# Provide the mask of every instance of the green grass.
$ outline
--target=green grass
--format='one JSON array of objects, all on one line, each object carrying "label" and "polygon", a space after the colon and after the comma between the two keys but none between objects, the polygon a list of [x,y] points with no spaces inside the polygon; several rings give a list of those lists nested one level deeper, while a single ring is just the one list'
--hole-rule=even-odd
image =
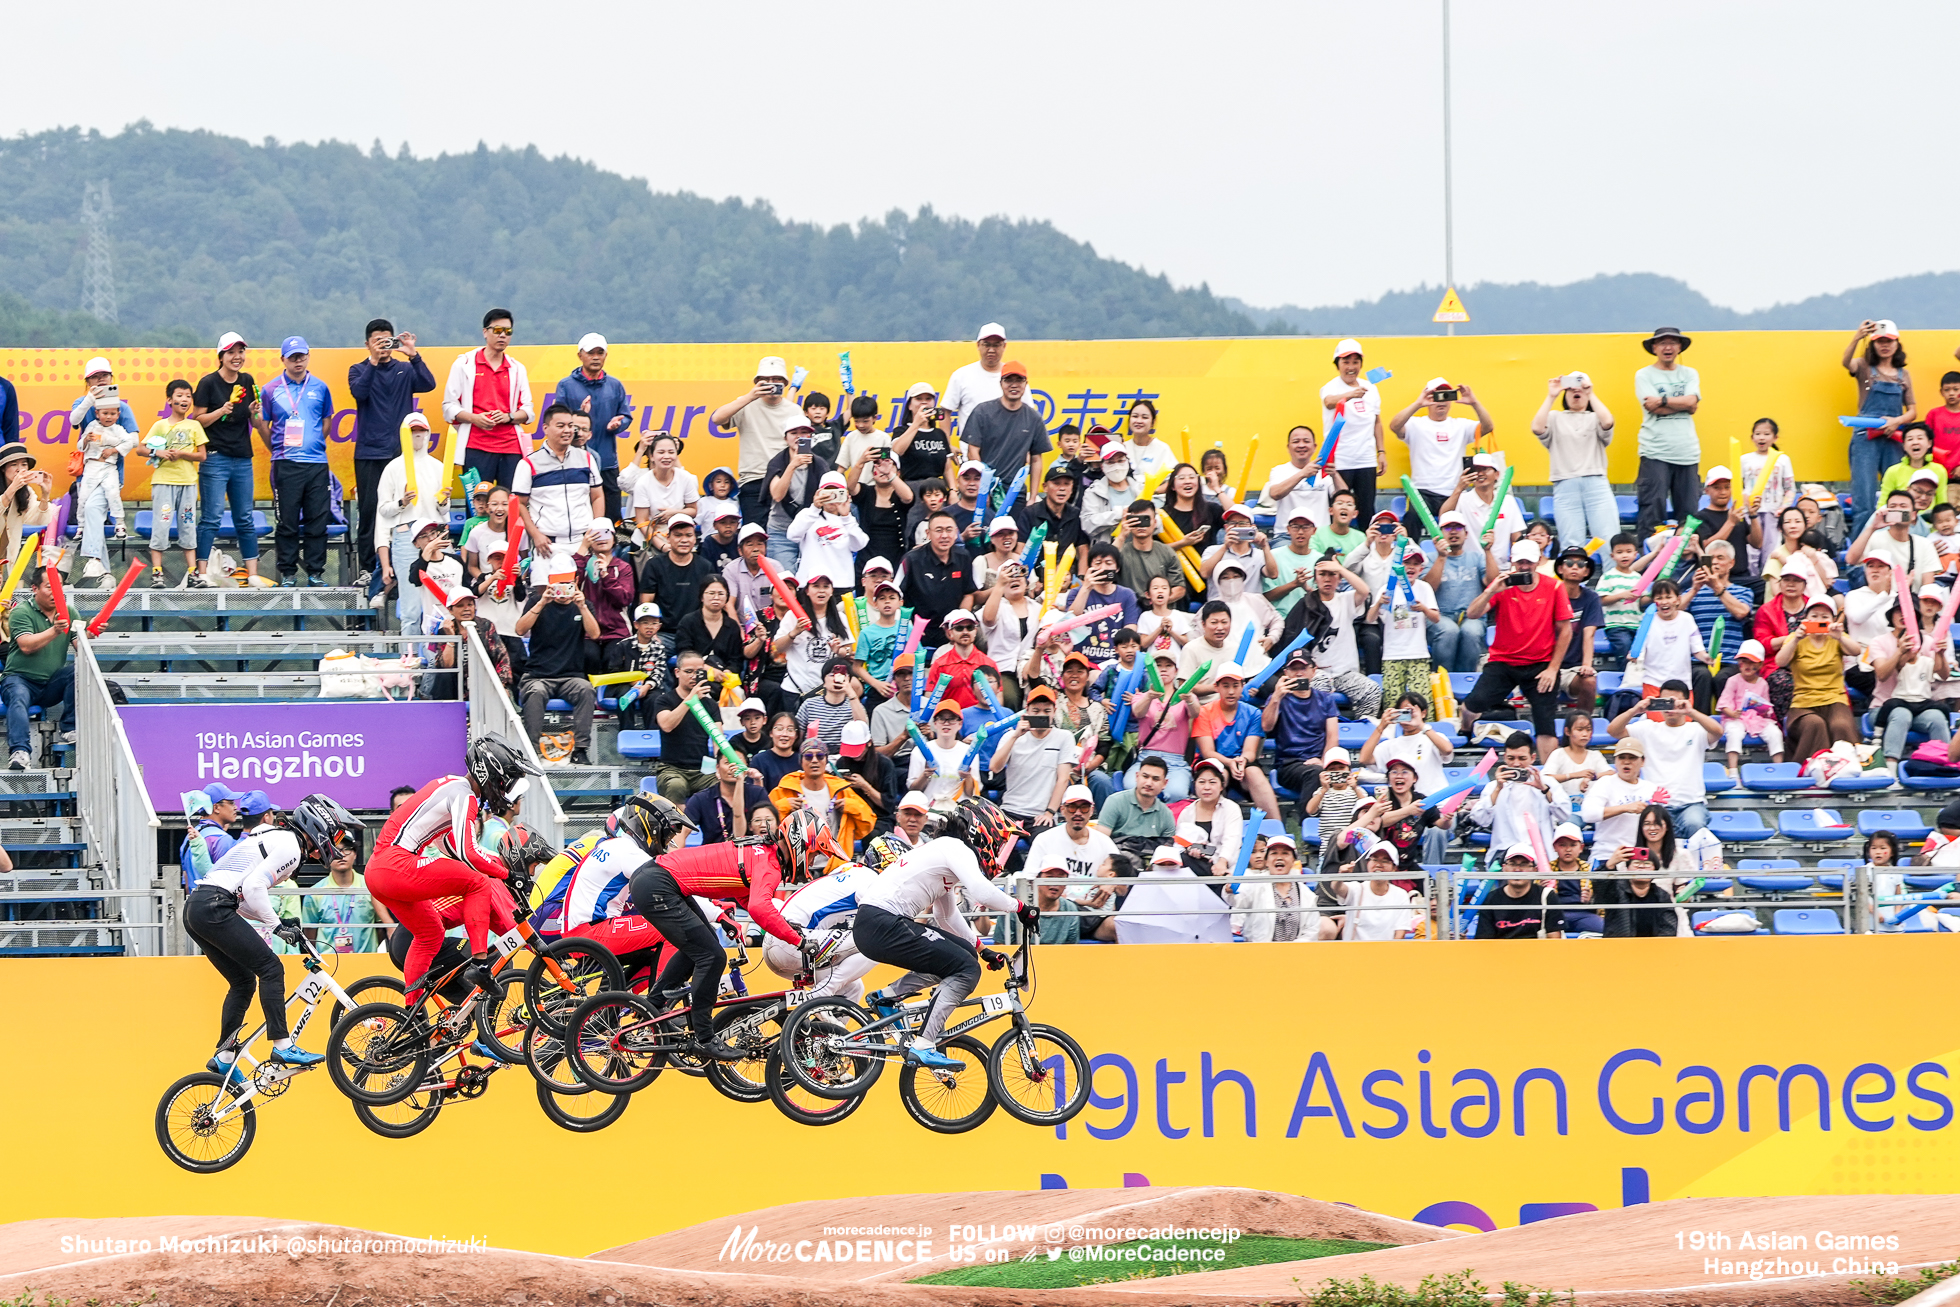
[{"label": "green grass", "polygon": [[1852,1280],[1852,1287],[1871,1302],[1882,1307],[1906,1302],[1912,1297],[1936,1284],[1960,1274],[1960,1260],[1918,1269],[1916,1277],[1896,1276],[1881,1277],[1875,1280]]},{"label": "green grass", "polygon": [[[975,1265],[928,1275],[912,1283],[1030,1289],[1062,1288],[1190,1273],[1371,1251],[1396,1245],[1340,1239],[1304,1239],[1248,1235],[1223,1246],[1224,1256],[1220,1260],[1146,1262],[1069,1260],[1068,1249],[1052,1262],[1041,1249],[1034,1260]],[[1150,1240],[1108,1245],[1110,1251],[1144,1248],[1206,1250],[1222,1247],[1207,1240]]]}]

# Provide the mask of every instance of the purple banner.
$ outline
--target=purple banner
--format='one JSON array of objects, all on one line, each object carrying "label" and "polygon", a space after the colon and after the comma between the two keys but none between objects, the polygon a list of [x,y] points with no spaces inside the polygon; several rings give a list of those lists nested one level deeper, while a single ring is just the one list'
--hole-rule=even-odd
[{"label": "purple banner", "polygon": [[437,776],[462,772],[467,741],[467,704],[446,702],[274,703],[230,701],[122,707],[119,711],[151,801],[160,813],[182,810],[181,793],[219,781],[239,792],[263,788],[278,806],[288,808],[309,793],[323,793],[352,809],[386,809],[390,790],[403,784],[418,787]]}]

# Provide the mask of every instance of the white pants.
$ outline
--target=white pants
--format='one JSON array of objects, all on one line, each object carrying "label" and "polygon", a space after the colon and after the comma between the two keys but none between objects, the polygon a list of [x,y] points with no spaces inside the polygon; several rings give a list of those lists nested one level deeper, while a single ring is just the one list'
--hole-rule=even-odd
[{"label": "white pants", "polygon": [[[864,996],[863,980],[878,964],[861,954],[847,936],[836,961],[815,973],[810,997],[842,996],[854,1003],[862,1003]],[[773,936],[766,936],[763,945],[763,957],[766,965],[779,976],[791,981],[802,971],[802,956],[797,948]]]},{"label": "white pants", "polygon": [[[1744,736],[1749,733],[1743,721],[1737,720],[1725,723],[1725,747],[1728,752],[1741,754],[1743,748]],[[1767,722],[1758,728],[1758,733],[1763,740],[1768,751],[1773,755],[1784,752],[1784,739],[1781,729],[1773,722]]]}]

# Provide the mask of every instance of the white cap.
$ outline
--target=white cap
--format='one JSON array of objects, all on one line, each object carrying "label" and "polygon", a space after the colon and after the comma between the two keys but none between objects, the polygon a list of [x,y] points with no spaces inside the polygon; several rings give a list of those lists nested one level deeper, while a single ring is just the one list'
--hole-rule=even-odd
[{"label": "white cap", "polygon": [[1915,482],[1925,481],[1938,485],[1941,479],[1940,473],[1932,468],[1922,468],[1913,472],[1908,479],[1908,485]]},{"label": "white cap", "polygon": [[1352,338],[1344,338],[1334,347],[1332,358],[1337,360],[1341,357],[1348,354],[1363,354],[1364,352],[1359,342]]},{"label": "white cap", "polygon": [[1387,853],[1393,863],[1399,864],[1400,852],[1392,843],[1369,831],[1360,847],[1359,860],[1364,866],[1376,853]]},{"label": "white cap", "polygon": [[587,333],[581,337],[577,345],[577,351],[582,352],[601,351],[609,349],[606,339],[599,333]]},{"label": "white cap", "polygon": [[1871,334],[1873,339],[1888,337],[1895,339],[1899,338],[1899,332],[1895,322],[1891,320],[1877,320],[1874,325],[1874,329]]},{"label": "white cap", "polygon": [[843,726],[840,738],[840,751],[843,755],[854,757],[861,755],[869,744],[871,739],[870,728],[866,722],[853,720]]},{"label": "white cap", "polygon": [[614,530],[614,524],[610,519],[603,517],[595,517],[585,529],[584,535],[588,537],[611,534]]},{"label": "white cap", "polygon": [[1719,480],[1732,480],[1732,472],[1727,466],[1717,465],[1708,470],[1704,477],[1704,485],[1710,485]]},{"label": "white cap", "polygon": [[420,410],[413,410],[404,419],[404,424],[408,427],[414,429],[431,430],[430,423],[426,416]]},{"label": "white cap", "polygon": [[958,471],[961,476],[970,471],[984,471],[986,467],[985,463],[978,460],[968,459],[961,462]]},{"label": "white cap", "polygon": [[801,409],[796,409],[793,416],[789,419],[784,429],[786,435],[799,431],[814,431],[814,425]]},{"label": "white cap", "polygon": [[1425,394],[1437,389],[1448,388],[1449,384],[1446,377],[1438,376],[1433,378],[1425,384],[1424,389]]},{"label": "white cap", "polygon": [[1328,749],[1323,758],[1323,763],[1328,766],[1338,762],[1344,766],[1350,766],[1352,761],[1350,753],[1346,748],[1337,745]]},{"label": "white cap", "polygon": [[711,520],[717,523],[731,518],[739,520],[741,516],[741,511],[739,507],[731,504],[715,512]]},{"label": "white cap", "polygon": [[1579,826],[1570,822],[1565,822],[1558,825],[1553,834],[1551,842],[1555,845],[1561,839],[1572,839],[1584,843],[1584,834]]},{"label": "white cap", "polygon": [[1267,845],[1269,850],[1276,847],[1283,845],[1291,850],[1297,850],[1296,842],[1290,834],[1282,832],[1268,837]]},{"label": "white cap", "polygon": [[217,346],[217,352],[222,353],[234,346],[247,344],[243,336],[236,332],[225,332],[219,339]]},{"label": "white cap", "polygon": [[1008,336],[1001,324],[994,322],[988,322],[978,329],[975,339],[976,343],[983,341],[989,337],[998,337],[1005,341]]},{"label": "white cap", "polygon": [[662,618],[662,614],[658,604],[650,601],[639,604],[633,611],[633,620],[636,624],[640,620],[651,618],[657,620]]},{"label": "white cap", "polygon": [[1018,523],[1012,518],[1007,516],[1001,516],[993,519],[988,528],[989,536],[1005,531],[1019,532]]},{"label": "white cap", "polygon": [[1182,866],[1183,857],[1179,850],[1175,846],[1161,845],[1154,850],[1151,860],[1151,866],[1162,865]]},{"label": "white cap", "polygon": [[1215,683],[1220,680],[1230,678],[1244,681],[1246,674],[1244,669],[1235,662],[1229,661],[1213,669],[1209,678],[1211,682]]},{"label": "white cap", "polygon": [[1537,541],[1526,539],[1517,542],[1511,550],[1511,562],[1523,561],[1538,562],[1542,557],[1542,551]]},{"label": "white cap", "polygon": [[925,795],[921,791],[914,790],[906,793],[898,804],[898,808],[903,809],[911,808],[923,811],[930,811],[930,805]]},{"label": "white cap", "polygon": [[768,533],[766,528],[759,524],[753,523],[747,523],[738,532],[738,544],[750,538],[766,538]]},{"label": "white cap", "polygon": [[1459,510],[1449,510],[1441,515],[1438,519],[1438,528],[1453,525],[1461,526],[1468,530],[1471,525],[1469,518]]},{"label": "white cap", "polygon": [[882,571],[890,575],[895,570],[890,562],[882,556],[878,556],[862,564],[861,573],[869,573],[875,571]]},{"label": "white cap", "polygon": [[1252,512],[1246,505],[1235,502],[1225,507],[1222,513],[1223,517],[1239,516],[1251,520],[1253,516]]},{"label": "white cap", "polygon": [[113,372],[113,368],[109,360],[103,356],[94,356],[84,365],[83,372],[84,378],[99,373],[108,373]]},{"label": "white cap", "polygon": [[1480,453],[1472,457],[1472,467],[1487,468],[1501,472],[1503,465],[1503,460],[1494,454],[1486,453]]},{"label": "white cap", "polygon": [[937,395],[937,389],[929,382],[921,381],[912,384],[905,392],[905,399],[909,400],[920,395]]},{"label": "white cap", "polygon": [[1592,380],[1587,372],[1575,370],[1564,377],[1564,388],[1571,389],[1585,388],[1592,386]]},{"label": "white cap", "polygon": [[675,512],[664,521],[663,525],[670,529],[678,526],[697,527],[696,521],[691,515],[680,512]]},{"label": "white cap", "polygon": [[761,700],[752,697],[743,701],[736,710],[737,717],[753,712],[766,715],[768,710]]},{"label": "white cap", "polygon": [[774,356],[766,356],[759,361],[755,374],[756,378],[775,377],[788,378],[788,368],[783,358]]},{"label": "white cap", "polygon": [[1051,870],[1057,870],[1068,871],[1067,859],[1059,848],[1051,846],[1050,850],[1031,868],[1038,874]]},{"label": "white cap", "polygon": [[1068,787],[1064,792],[1061,802],[1064,806],[1070,803],[1079,802],[1087,802],[1093,805],[1094,800],[1093,792],[1084,784],[1075,784]]},{"label": "white cap", "polygon": [[1522,857],[1530,859],[1535,863],[1537,859],[1537,854],[1529,843],[1521,841],[1512,844],[1505,854],[1504,861],[1508,862],[1511,858]]},{"label": "white cap", "polygon": [[949,627],[959,624],[973,623],[977,625],[978,619],[971,610],[962,608],[954,608],[942,620],[942,626]]},{"label": "white cap", "polygon": [[1745,657],[1752,658],[1760,663],[1766,661],[1766,652],[1765,647],[1759,640],[1749,639],[1742,642],[1738,649],[1737,654],[1738,659]]},{"label": "white cap", "polygon": [[1106,462],[1119,458],[1126,460],[1129,458],[1129,451],[1121,442],[1112,441],[1103,447],[1099,461]]},{"label": "white cap", "polygon": [[846,478],[835,470],[824,474],[821,478],[819,484],[820,489],[848,489],[848,484]]}]

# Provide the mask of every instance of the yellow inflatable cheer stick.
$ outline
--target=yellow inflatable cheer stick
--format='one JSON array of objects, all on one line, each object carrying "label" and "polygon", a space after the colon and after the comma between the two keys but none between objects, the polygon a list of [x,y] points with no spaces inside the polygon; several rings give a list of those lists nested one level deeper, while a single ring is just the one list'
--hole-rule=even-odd
[{"label": "yellow inflatable cheer stick", "polygon": [[647,675],[645,671],[633,670],[599,674],[588,677],[589,682],[595,686],[604,686],[637,682],[645,679]]},{"label": "yellow inflatable cheer stick", "polygon": [[411,503],[419,503],[419,496],[417,470],[413,431],[409,420],[406,416],[400,425],[399,433],[406,476],[406,487]]}]

